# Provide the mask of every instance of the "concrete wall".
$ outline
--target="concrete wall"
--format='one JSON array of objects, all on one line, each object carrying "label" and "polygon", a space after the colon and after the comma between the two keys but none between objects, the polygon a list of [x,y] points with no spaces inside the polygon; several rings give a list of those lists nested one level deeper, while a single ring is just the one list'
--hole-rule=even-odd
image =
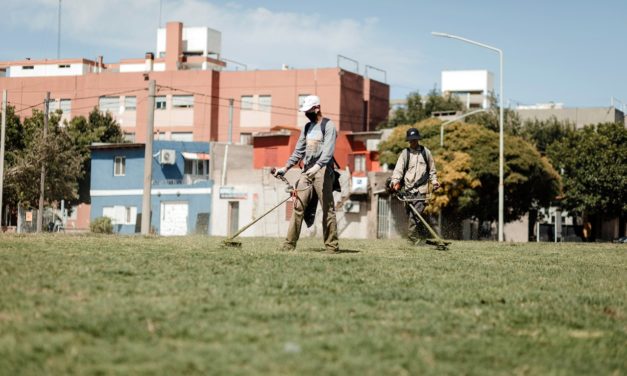
[{"label": "concrete wall", "polygon": [[[29,63],[29,61],[25,61],[22,65],[15,65],[8,68],[8,76],[13,78],[36,77],[67,76],[75,76],[82,75],[87,72],[88,72],[91,66],[82,62],[55,60],[54,63]],[[24,69],[25,66],[32,66],[32,69]]]},{"label": "concrete wall", "polygon": [[572,108],[550,109],[517,109],[516,111],[522,120],[532,120],[536,119],[542,121],[548,120],[554,117],[560,121],[569,121],[576,124],[576,128],[582,128],[587,125],[610,122],[615,122],[624,123],[625,121],[623,112],[612,107],[600,107],[598,108]]}]

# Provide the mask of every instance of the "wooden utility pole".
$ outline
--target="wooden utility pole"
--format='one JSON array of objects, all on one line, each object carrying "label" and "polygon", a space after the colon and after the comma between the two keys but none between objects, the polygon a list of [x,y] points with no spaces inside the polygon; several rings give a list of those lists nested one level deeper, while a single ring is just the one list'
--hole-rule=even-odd
[{"label": "wooden utility pole", "polygon": [[145,152],[144,175],[143,195],[141,221],[141,232],[144,236],[150,234],[151,204],[152,168],[153,137],[154,123],[155,100],[156,84],[155,80],[150,80],[148,90],[148,99],[147,103],[148,109],[148,114],[145,141]]},{"label": "wooden utility pole", "polygon": [[6,115],[7,107],[7,90],[3,90],[2,105],[2,114],[0,134],[0,228],[2,224],[3,213],[2,209],[3,205],[3,187],[4,165],[5,143]]},{"label": "wooden utility pole", "polygon": [[[44,203],[44,198],[45,178],[46,168],[45,166],[46,162],[46,157],[42,158],[41,174],[40,183],[40,187],[39,208],[37,218],[37,231],[38,233],[42,232],[43,225]],[[43,120],[44,124],[43,135],[43,142],[46,142],[48,127],[49,110],[50,92],[46,92],[46,98],[44,102],[44,116]]]}]

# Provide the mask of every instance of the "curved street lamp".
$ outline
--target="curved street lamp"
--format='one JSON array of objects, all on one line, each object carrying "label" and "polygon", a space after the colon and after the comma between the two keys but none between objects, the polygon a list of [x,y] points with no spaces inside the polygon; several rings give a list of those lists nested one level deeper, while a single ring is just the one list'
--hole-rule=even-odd
[{"label": "curved street lamp", "polygon": [[455,39],[495,51],[499,54],[500,73],[499,76],[499,98],[500,115],[499,124],[499,181],[498,192],[499,196],[498,209],[498,241],[503,242],[504,238],[503,234],[504,218],[504,186],[503,182],[504,178],[504,134],[503,123],[504,115],[503,100],[504,96],[503,91],[503,51],[495,47],[482,43],[462,37],[446,33],[438,32],[431,32],[433,36]]}]

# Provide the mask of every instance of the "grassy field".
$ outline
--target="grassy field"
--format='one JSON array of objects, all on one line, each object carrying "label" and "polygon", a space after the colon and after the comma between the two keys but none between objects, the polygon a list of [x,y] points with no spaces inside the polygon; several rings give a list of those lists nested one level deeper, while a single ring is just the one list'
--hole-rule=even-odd
[{"label": "grassy field", "polygon": [[627,375],[627,245],[602,244],[503,244],[484,242],[455,242],[447,253],[427,247],[409,248],[403,241],[340,240],[347,252],[337,255],[324,255],[321,240],[302,239],[297,252],[278,252],[279,239],[243,239],[243,249],[220,249],[220,239],[203,237],[163,238],[46,235],[38,236],[1,235],[0,240],[0,373],[4,375],[55,374],[356,374],[361,375],[404,374],[504,374],[525,375],[550,374]]}]

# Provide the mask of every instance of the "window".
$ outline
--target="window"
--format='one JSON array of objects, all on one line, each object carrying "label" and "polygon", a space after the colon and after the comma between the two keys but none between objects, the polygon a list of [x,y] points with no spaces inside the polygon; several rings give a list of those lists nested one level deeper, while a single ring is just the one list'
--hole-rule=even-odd
[{"label": "window", "polygon": [[62,64],[58,65],[58,68],[63,69],[71,68],[70,67],[70,65],[68,64]]},{"label": "window", "polygon": [[253,138],[252,137],[252,133],[240,133],[240,144],[245,145],[252,145]]},{"label": "window", "polygon": [[272,102],[272,97],[269,95],[260,95],[259,98],[259,110],[262,111],[267,112],[271,112]]},{"label": "window", "polygon": [[124,140],[132,143],[135,142],[135,133],[133,132],[125,132],[124,135]]},{"label": "window", "polygon": [[69,114],[71,111],[71,103],[72,103],[71,99],[61,99],[59,108],[61,109],[64,114]]},{"label": "window", "polygon": [[124,99],[124,107],[125,111],[135,111],[137,103],[136,96],[126,96]]},{"label": "window", "polygon": [[136,225],[137,208],[133,206],[109,206],[107,207],[103,207],[103,216],[109,217],[111,220],[113,225]]},{"label": "window", "polygon": [[357,172],[365,172],[366,170],[366,160],[365,155],[361,154],[357,155],[354,155],[354,171]]},{"label": "window", "polygon": [[298,96],[298,108],[300,108],[303,104],[305,100],[305,98],[309,96],[311,94],[302,94]]},{"label": "window", "polygon": [[165,110],[167,108],[166,103],[166,96],[157,96],[155,99],[155,109],[161,110]]},{"label": "window", "polygon": [[242,96],[241,99],[241,109],[244,110],[252,110],[253,108],[253,96]]},{"label": "window", "polygon": [[194,104],[194,96],[192,95],[176,95],[172,97],[172,107],[175,108],[193,108]]},{"label": "window", "polygon": [[193,141],[193,133],[191,132],[172,132],[170,138],[170,140],[175,141]]},{"label": "window", "polygon": [[184,174],[189,175],[196,176],[209,177],[209,160],[196,160],[192,159],[192,160],[185,159]]},{"label": "window", "polygon": [[31,65],[29,66],[22,66],[22,70],[33,70],[34,68],[35,67]]},{"label": "window", "polygon": [[99,102],[99,107],[101,112],[104,112],[119,113],[120,99],[119,97],[100,97]]},{"label": "window", "polygon": [[123,156],[116,156],[114,162],[114,176],[125,176],[125,157]]},{"label": "window", "polygon": [[48,108],[50,112],[53,112],[57,110],[58,108],[58,103],[56,99],[50,99],[48,102]]}]

